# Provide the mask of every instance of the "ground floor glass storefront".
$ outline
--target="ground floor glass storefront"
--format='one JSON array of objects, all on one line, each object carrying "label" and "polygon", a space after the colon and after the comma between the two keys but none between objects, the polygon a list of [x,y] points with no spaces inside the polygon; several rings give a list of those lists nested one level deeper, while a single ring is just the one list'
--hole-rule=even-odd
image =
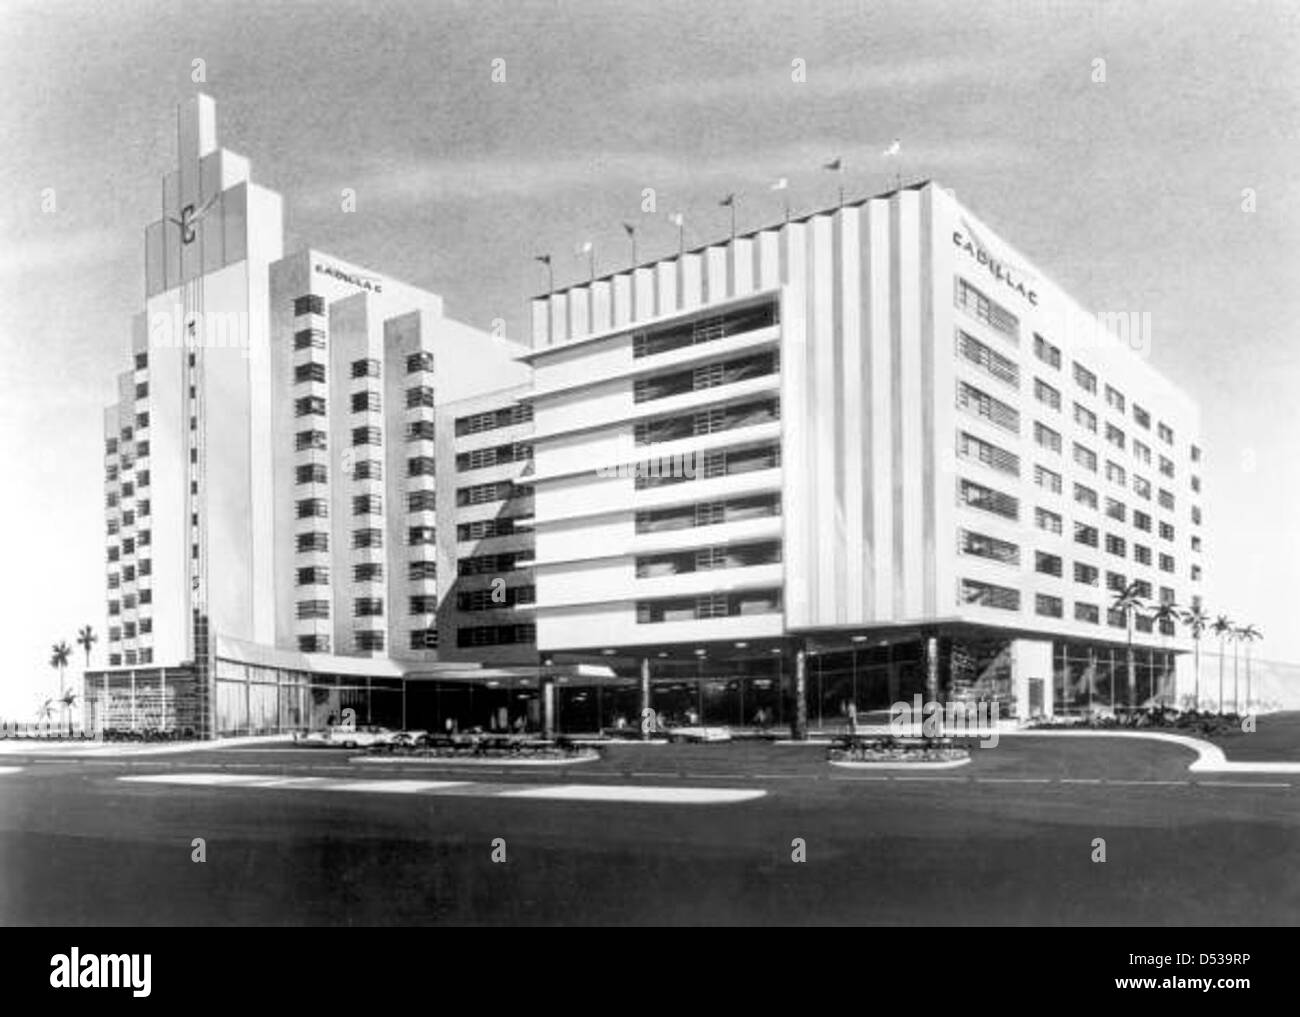
[{"label": "ground floor glass storefront", "polygon": [[1183,705],[1175,703],[1175,654],[1170,650],[1136,647],[1133,651],[1133,689],[1130,693],[1126,647],[1056,641],[1053,645],[1055,703],[1054,713],[1075,715],[1130,706]]}]

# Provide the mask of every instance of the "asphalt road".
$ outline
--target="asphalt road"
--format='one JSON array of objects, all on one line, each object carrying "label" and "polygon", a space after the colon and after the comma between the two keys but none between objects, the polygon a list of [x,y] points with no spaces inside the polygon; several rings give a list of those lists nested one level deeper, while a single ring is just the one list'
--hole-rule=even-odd
[{"label": "asphalt road", "polygon": [[[865,772],[830,767],[821,748],[762,745],[615,746],[597,763],[542,769],[354,763],[351,752],[283,748],[210,750],[130,759],[8,756],[1,760],[0,811],[0,924],[16,925],[746,923],[986,924],[1067,923],[1258,925],[1300,922],[1300,776],[1189,774],[1190,751],[1141,741],[1028,738],[1008,738],[957,770]],[[765,793],[749,800],[720,803],[566,800],[517,794],[559,794],[575,783],[581,796],[671,795],[713,787]],[[193,838],[204,838],[206,862],[192,861]],[[1095,838],[1105,839],[1106,861],[1093,862]],[[792,861],[795,838],[803,841],[806,861]],[[235,782],[224,784],[156,783],[160,779]],[[505,861],[492,860],[496,840],[504,840]],[[360,779],[388,785],[346,789]],[[264,787],[270,777],[299,784]]]}]

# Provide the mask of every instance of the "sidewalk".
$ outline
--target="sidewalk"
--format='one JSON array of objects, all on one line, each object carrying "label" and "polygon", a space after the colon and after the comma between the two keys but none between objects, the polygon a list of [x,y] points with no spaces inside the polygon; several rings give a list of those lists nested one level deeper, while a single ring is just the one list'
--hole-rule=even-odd
[{"label": "sidewalk", "polygon": [[119,757],[161,755],[250,746],[262,746],[292,742],[292,735],[267,735],[235,737],[202,741],[189,741],[160,743],[110,742],[17,738],[0,740],[0,756],[31,755],[77,757]]}]

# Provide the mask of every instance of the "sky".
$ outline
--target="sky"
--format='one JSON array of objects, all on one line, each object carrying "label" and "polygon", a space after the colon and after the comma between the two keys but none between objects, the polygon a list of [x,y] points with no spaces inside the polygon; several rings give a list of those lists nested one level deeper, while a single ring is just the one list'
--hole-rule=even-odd
[{"label": "sky", "polygon": [[[160,176],[174,164],[174,105],[199,89],[217,98],[220,144],[252,159],[254,179],[286,196],[287,250],[310,245],[442,294],[449,314],[483,328],[502,318],[508,338],[523,339],[528,298],[546,285],[536,253],[552,252],[559,286],[586,275],[580,244],[595,243],[598,272],[624,266],[629,255],[622,222],[636,223],[642,258],[675,250],[674,211],[685,214],[689,245],[726,236],[729,215],[718,199],[736,191],[741,231],[782,215],[770,182],[786,176],[795,214],[834,202],[837,180],[819,167],[838,155],[849,197],[884,191],[895,177],[936,179],[1086,307],[1150,310],[1153,363],[1200,403],[1203,417],[1207,609],[1262,628],[1259,656],[1300,662],[1300,626],[1291,626],[1300,558],[1300,342],[1300,184],[1294,171],[1300,127],[1300,8],[1289,2],[977,3],[650,2],[205,2],[0,2],[0,448],[15,484],[0,508],[10,574],[0,589],[0,716],[26,719],[58,685],[49,646],[88,623],[105,631],[101,415],[128,360],[130,317],[143,308],[143,226],[159,216]],[[355,189],[356,210],[343,211],[342,189]],[[897,160],[881,157],[893,138],[902,140]],[[642,211],[645,188],[654,189],[655,210]]]}]

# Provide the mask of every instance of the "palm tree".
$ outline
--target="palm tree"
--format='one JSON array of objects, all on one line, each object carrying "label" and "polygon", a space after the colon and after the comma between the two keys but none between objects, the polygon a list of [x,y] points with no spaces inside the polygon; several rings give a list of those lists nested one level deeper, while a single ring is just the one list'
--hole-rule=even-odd
[{"label": "palm tree", "polygon": [[54,714],[55,710],[55,700],[47,697],[37,711],[38,721],[43,721],[48,725]]},{"label": "palm tree", "polygon": [[1133,616],[1135,612],[1140,612],[1145,605],[1139,593],[1140,587],[1136,580],[1131,582],[1118,594],[1111,606],[1111,610],[1121,611],[1124,615],[1127,629],[1127,645],[1126,662],[1129,706],[1134,707],[1136,698],[1135,667],[1132,639]]},{"label": "palm tree", "polygon": [[1194,642],[1195,674],[1194,696],[1195,700],[1194,710],[1199,711],[1199,645],[1202,633],[1210,621],[1209,617],[1198,602],[1194,602],[1193,606],[1183,614],[1182,621],[1190,629]]},{"label": "palm tree", "polygon": [[75,642],[84,649],[85,653],[87,670],[89,670],[90,664],[90,657],[92,646],[97,642],[98,638],[91,625],[85,625],[79,631]]},{"label": "palm tree", "polygon": [[65,713],[68,719],[68,732],[70,736],[73,732],[73,726],[71,718],[71,712],[75,707],[79,698],[77,694],[74,690],[70,689],[61,697],[61,702],[65,708]]},{"label": "palm tree", "polygon": [[1238,638],[1246,642],[1246,675],[1247,683],[1246,700],[1247,712],[1250,708],[1252,688],[1251,677],[1251,665],[1250,644],[1256,640],[1262,638],[1262,632],[1252,624],[1247,624],[1238,631]]},{"label": "palm tree", "polygon": [[1228,636],[1230,642],[1232,642],[1234,649],[1234,714],[1240,715],[1239,686],[1238,661],[1238,647],[1241,640],[1241,628],[1234,625]]},{"label": "palm tree", "polygon": [[60,701],[64,694],[64,675],[72,651],[66,642],[61,640],[58,644],[52,644],[52,652],[50,660],[50,665],[58,670],[60,685]]},{"label": "palm tree", "polygon": [[[1167,649],[1166,624],[1172,628],[1181,618],[1181,613],[1174,601],[1162,601],[1156,608],[1151,616],[1161,633],[1162,650]],[[1152,673],[1152,698],[1155,699],[1155,686],[1156,680],[1154,667]]]},{"label": "palm tree", "polygon": [[1211,626],[1211,630],[1220,640],[1219,667],[1219,689],[1218,710],[1219,714],[1224,714],[1224,641],[1233,629],[1233,623],[1224,615],[1219,615]]}]

